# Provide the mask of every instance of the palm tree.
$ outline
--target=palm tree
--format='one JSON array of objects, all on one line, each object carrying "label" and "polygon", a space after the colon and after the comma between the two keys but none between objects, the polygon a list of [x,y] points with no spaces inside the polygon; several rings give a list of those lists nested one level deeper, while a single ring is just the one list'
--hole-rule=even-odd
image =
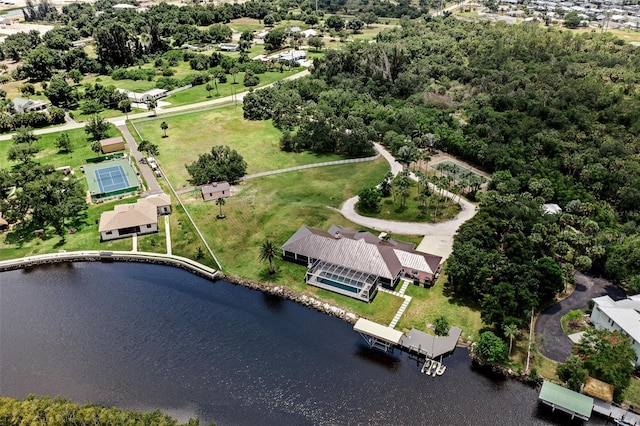
[{"label": "palm tree", "polygon": [[147,105],[149,111],[153,111],[153,115],[156,115],[157,101],[154,99],[153,99],[149,101]]},{"label": "palm tree", "polygon": [[124,112],[125,112],[126,118],[128,121],[128,113],[131,109],[131,101],[128,99],[122,99],[118,104],[118,108]]},{"label": "palm tree", "polygon": [[164,136],[165,138],[167,137],[167,133],[166,133],[169,126],[168,125],[165,121],[163,121],[160,126],[161,128],[164,132]]},{"label": "palm tree", "polygon": [[276,248],[272,241],[266,240],[268,241],[263,242],[261,246],[260,253],[260,259],[264,261],[269,261],[269,274],[272,275],[276,272],[273,266],[273,260],[276,255]]},{"label": "palm tree", "polygon": [[513,338],[515,338],[519,332],[518,327],[514,324],[506,324],[503,329],[505,336],[509,338],[509,351],[508,356],[510,357],[511,354]]},{"label": "palm tree", "polygon": [[224,206],[226,202],[224,198],[221,197],[221,198],[216,199],[216,203],[214,203],[220,207],[220,212],[218,216],[218,218],[224,218],[224,216],[222,212],[222,206]]}]

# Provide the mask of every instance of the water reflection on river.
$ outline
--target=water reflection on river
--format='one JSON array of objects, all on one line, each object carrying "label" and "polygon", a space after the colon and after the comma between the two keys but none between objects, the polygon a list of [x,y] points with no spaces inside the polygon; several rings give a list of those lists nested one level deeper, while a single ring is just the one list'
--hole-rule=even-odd
[{"label": "water reflection on river", "polygon": [[0,394],[21,398],[30,393],[62,396],[78,402],[92,402],[134,409],[160,408],[182,419],[191,416],[224,424],[379,424],[510,425],[567,424],[568,417],[553,415],[536,403],[537,391],[514,381],[493,380],[473,370],[464,348],[445,360],[448,369],[443,377],[431,378],[421,375],[417,363],[398,351],[391,357],[367,348],[351,325],[282,299],[222,282],[212,283],[184,271],[168,267],[136,264],[79,263],[0,273]]}]

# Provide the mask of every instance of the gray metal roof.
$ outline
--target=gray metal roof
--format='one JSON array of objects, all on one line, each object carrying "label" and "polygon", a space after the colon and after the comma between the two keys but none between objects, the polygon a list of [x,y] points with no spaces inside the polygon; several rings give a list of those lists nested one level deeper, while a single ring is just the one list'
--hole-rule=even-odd
[{"label": "gray metal roof", "polygon": [[394,279],[400,271],[402,266],[391,250],[379,247],[362,240],[354,240],[337,236],[335,237],[327,233],[320,235],[309,228],[303,227],[283,246],[283,250],[301,254],[314,259],[320,259],[326,262],[373,274],[390,279]]},{"label": "gray metal roof", "polygon": [[[329,263],[348,267],[352,269],[369,273],[382,277],[390,279],[396,278],[403,268],[417,269],[433,274],[441,261],[439,257],[406,250],[408,243],[381,240],[369,232],[357,231],[347,228],[332,226],[328,232],[303,226],[281,247],[285,251],[300,254],[312,259],[319,259]],[[403,260],[408,261],[409,265],[404,264]]]}]

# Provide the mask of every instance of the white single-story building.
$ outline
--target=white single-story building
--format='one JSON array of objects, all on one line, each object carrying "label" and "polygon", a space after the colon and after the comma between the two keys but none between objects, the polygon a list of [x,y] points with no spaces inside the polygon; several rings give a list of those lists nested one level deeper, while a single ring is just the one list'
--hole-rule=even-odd
[{"label": "white single-story building", "polygon": [[99,224],[99,230],[101,237],[101,241],[105,241],[130,237],[134,235],[143,235],[158,232],[158,215],[171,214],[171,200],[169,196],[165,194],[157,194],[140,199],[135,204],[122,204],[114,206],[114,210],[102,213]]},{"label": "white single-story building", "polygon": [[619,331],[628,336],[637,355],[635,362],[635,366],[640,366],[640,294],[619,301],[615,301],[608,296],[603,296],[593,299],[594,305],[590,318],[592,322],[597,329],[604,329],[612,331]]},{"label": "white single-story building", "polygon": [[306,51],[302,50],[288,50],[283,52],[282,52],[277,55],[277,60],[282,61],[288,60],[289,61],[296,61],[306,59],[306,55],[307,55]]},{"label": "white single-story building", "polygon": [[229,43],[220,43],[219,45],[219,49],[222,51],[226,51],[233,52],[237,51],[239,47],[239,44]]},{"label": "white single-story building", "polygon": [[131,102],[136,103],[147,103],[153,100],[157,100],[161,98],[166,97],[168,92],[166,89],[162,89],[154,88],[156,89],[151,89],[142,93],[135,92],[122,89],[116,89],[121,92],[125,94]]},{"label": "white single-story building", "polygon": [[43,101],[39,100],[32,100],[18,97],[11,101],[13,110],[17,113],[23,113],[39,111],[43,111],[47,109],[47,103]]},{"label": "white single-story building", "polygon": [[301,31],[301,33],[300,34],[306,38],[310,38],[313,37],[318,36],[318,32],[316,30],[312,29],[306,29],[308,30]]}]

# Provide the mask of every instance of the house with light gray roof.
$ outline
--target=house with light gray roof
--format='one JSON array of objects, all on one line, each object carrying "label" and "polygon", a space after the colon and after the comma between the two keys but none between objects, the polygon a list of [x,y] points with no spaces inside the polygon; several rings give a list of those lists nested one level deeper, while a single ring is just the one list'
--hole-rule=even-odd
[{"label": "house with light gray roof", "polygon": [[413,244],[391,239],[381,239],[369,232],[334,226],[327,231],[302,226],[282,247],[283,259],[308,266],[305,280],[308,284],[371,303],[377,293],[378,285],[393,290],[404,276],[418,284],[433,283],[440,271],[441,257],[415,251]]},{"label": "house with light gray roof", "polygon": [[637,355],[635,362],[635,366],[640,366],[640,294],[621,300],[615,301],[608,296],[603,296],[593,299],[594,305],[590,318],[592,322],[597,329],[606,329],[612,331],[619,331],[628,336]]}]

